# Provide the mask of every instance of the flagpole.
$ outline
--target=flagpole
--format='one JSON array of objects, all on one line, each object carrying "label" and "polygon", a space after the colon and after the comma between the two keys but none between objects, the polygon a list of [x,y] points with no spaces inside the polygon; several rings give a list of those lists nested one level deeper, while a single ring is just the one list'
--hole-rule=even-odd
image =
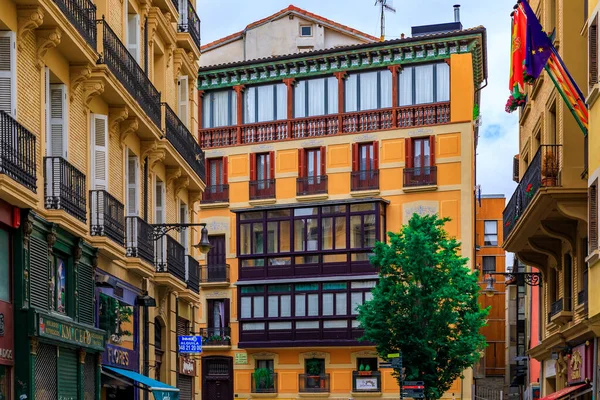
[{"label": "flagpole", "polygon": [[544,68],[550,77],[560,95],[572,114],[577,123],[585,136],[587,136],[587,129],[583,125],[579,118],[577,116],[574,109],[566,97],[562,89],[554,77],[549,68],[547,64],[544,67]]}]

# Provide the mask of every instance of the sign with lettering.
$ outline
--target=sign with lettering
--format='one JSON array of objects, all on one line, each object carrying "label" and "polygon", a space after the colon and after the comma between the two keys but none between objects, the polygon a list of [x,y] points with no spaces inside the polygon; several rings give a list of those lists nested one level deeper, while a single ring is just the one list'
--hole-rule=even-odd
[{"label": "sign with lettering", "polygon": [[13,318],[12,303],[0,302],[0,365],[14,365],[14,341]]},{"label": "sign with lettering", "polygon": [[567,365],[568,383],[570,384],[583,382],[589,379],[591,381],[593,377],[593,342],[587,342],[573,348],[570,355],[568,355]]},{"label": "sign with lettering", "polygon": [[248,364],[248,358],[247,353],[243,352],[245,353],[235,353],[235,364],[241,365],[245,365]]},{"label": "sign with lettering", "polygon": [[202,353],[202,336],[178,336],[178,345],[179,353],[185,353],[189,354],[196,353]]},{"label": "sign with lettering", "polygon": [[180,360],[179,367],[179,373],[184,374],[182,375],[194,376],[196,375],[195,360],[187,358],[188,357],[180,357],[179,362]]},{"label": "sign with lettering", "polygon": [[106,349],[102,356],[102,362],[103,364],[125,369],[137,371],[139,358],[136,352],[132,350],[123,347],[117,346],[107,343],[106,345]]},{"label": "sign with lettering", "polygon": [[61,319],[42,314],[38,314],[38,335],[42,337],[56,340],[70,344],[89,348],[102,351],[105,343],[104,336],[100,331],[82,326],[73,322],[61,320]]}]

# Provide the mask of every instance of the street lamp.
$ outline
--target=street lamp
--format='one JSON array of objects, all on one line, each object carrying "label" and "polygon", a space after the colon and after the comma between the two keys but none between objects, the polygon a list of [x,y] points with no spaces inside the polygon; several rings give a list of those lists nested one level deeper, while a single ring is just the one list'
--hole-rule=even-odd
[{"label": "street lamp", "polygon": [[213,246],[210,243],[208,237],[208,230],[205,223],[199,224],[202,225],[200,242],[192,247],[199,249],[199,251],[203,254],[207,254]]},{"label": "street lamp", "polygon": [[208,230],[206,227],[206,223],[185,223],[183,224],[156,224],[152,225],[153,229],[152,236],[153,234],[153,241],[157,241],[164,236],[170,231],[174,230],[180,232],[190,227],[195,227],[202,226],[200,242],[192,247],[199,249],[202,254],[207,254],[213,246],[210,243],[208,237]]},{"label": "street lamp", "polygon": [[501,275],[508,279],[509,284],[517,283],[519,285],[526,284],[530,286],[541,286],[541,273],[537,272],[505,272],[503,273],[488,273],[489,277],[485,280],[487,283],[487,287],[482,291],[489,297],[494,296],[495,290],[494,286],[495,282],[494,275]]}]

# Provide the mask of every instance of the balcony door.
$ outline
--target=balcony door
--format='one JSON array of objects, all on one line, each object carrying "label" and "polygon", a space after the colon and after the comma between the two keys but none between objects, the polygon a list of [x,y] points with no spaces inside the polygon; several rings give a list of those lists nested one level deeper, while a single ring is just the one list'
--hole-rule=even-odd
[{"label": "balcony door", "polygon": [[320,149],[310,149],[306,151],[306,175],[308,178],[308,184],[314,184],[320,182],[320,178],[322,174],[321,155]]},{"label": "balcony door", "polygon": [[429,175],[431,170],[431,155],[430,142],[429,138],[419,138],[413,140],[413,159],[414,175],[420,176],[421,175]]},{"label": "balcony door", "polygon": [[230,299],[207,299],[207,308],[208,336],[211,337],[219,336],[222,338],[225,336],[229,336],[227,329],[229,325],[230,309]]},{"label": "balcony door", "polygon": [[271,172],[271,160],[270,153],[262,153],[256,155],[256,173],[258,184],[258,189],[261,190],[267,189],[270,185],[270,179],[272,179]]},{"label": "balcony door", "polygon": [[226,262],[226,240],[225,235],[212,235],[208,237],[210,242],[213,247],[207,255],[207,274],[206,278],[208,282],[225,282],[227,277],[226,276],[227,271]]}]

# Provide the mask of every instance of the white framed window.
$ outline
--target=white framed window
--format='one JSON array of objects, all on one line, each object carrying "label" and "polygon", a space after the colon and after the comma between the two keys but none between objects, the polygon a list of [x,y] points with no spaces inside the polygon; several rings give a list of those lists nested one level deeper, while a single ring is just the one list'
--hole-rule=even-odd
[{"label": "white framed window", "polygon": [[345,82],[345,111],[350,112],[391,107],[392,103],[392,73],[388,70],[378,70],[380,71],[363,72],[350,74]]},{"label": "white framed window", "polygon": [[223,126],[228,126],[237,124],[237,98],[236,93],[232,90],[224,90],[206,93],[203,98],[202,103],[203,111],[202,109],[203,128],[209,128]]},{"label": "white framed window", "polygon": [[185,126],[189,128],[189,113],[188,82],[188,76],[180,76],[178,79],[178,116]]},{"label": "white framed window", "polygon": [[127,48],[130,53],[135,59],[139,64],[140,60],[140,15],[133,13],[135,14],[127,14],[127,21],[126,38]]},{"label": "white framed window", "polygon": [[[166,223],[166,198],[165,183],[156,177],[155,188],[154,217],[154,222],[157,224],[162,224]],[[155,261],[158,269],[166,268],[167,252],[167,236],[165,235],[155,242]]]},{"label": "white framed window", "polygon": [[[189,222],[188,219],[188,205],[183,202],[180,199],[179,204],[179,223],[185,224]],[[189,254],[189,250],[188,229],[182,229],[179,236],[180,243],[184,248],[185,252],[184,253],[185,255]],[[189,269],[188,258],[189,257],[185,256],[185,277],[187,282],[189,276]]]},{"label": "white framed window", "polygon": [[252,123],[286,119],[287,117],[287,88],[285,84],[272,84],[250,87],[245,90],[244,95],[244,123]]},{"label": "white framed window", "polygon": [[303,117],[333,114],[338,113],[338,80],[334,77],[321,78],[302,80],[298,81],[293,91],[294,99],[294,117],[298,118]]},{"label": "white framed window", "polygon": [[433,63],[407,67],[403,68],[398,77],[398,84],[399,106],[405,106],[438,102],[449,101],[450,81],[450,67],[444,62],[439,63]]},{"label": "white framed window", "polygon": [[300,36],[305,37],[309,37],[313,36],[312,29],[312,25],[301,25],[300,28]]},{"label": "white framed window", "polygon": [[188,0],[178,0],[179,8],[178,7],[179,13],[179,25],[184,25],[187,29],[188,19]]},{"label": "white framed window", "polygon": [[47,119],[46,146],[46,155],[50,157],[62,157],[67,159],[68,155],[68,127],[67,94],[66,85],[62,84],[50,84],[50,70],[46,68],[45,78],[46,80],[46,113]]},{"label": "white framed window", "polygon": [[108,185],[107,181],[108,175],[108,133],[107,129],[108,121],[108,116],[99,114],[91,114],[91,138],[92,142],[91,146],[92,182],[91,186],[93,190],[108,190]]},{"label": "white framed window", "polygon": [[127,216],[139,216],[139,158],[131,150],[127,149],[126,175],[127,187],[127,196],[126,200]]},{"label": "white framed window", "polygon": [[0,110],[6,112],[14,117],[16,116],[16,87],[17,83],[16,74],[16,46],[15,33],[11,31],[0,31]]},{"label": "white framed window", "polygon": [[484,246],[498,246],[498,222],[494,220],[485,220],[484,223]]}]

